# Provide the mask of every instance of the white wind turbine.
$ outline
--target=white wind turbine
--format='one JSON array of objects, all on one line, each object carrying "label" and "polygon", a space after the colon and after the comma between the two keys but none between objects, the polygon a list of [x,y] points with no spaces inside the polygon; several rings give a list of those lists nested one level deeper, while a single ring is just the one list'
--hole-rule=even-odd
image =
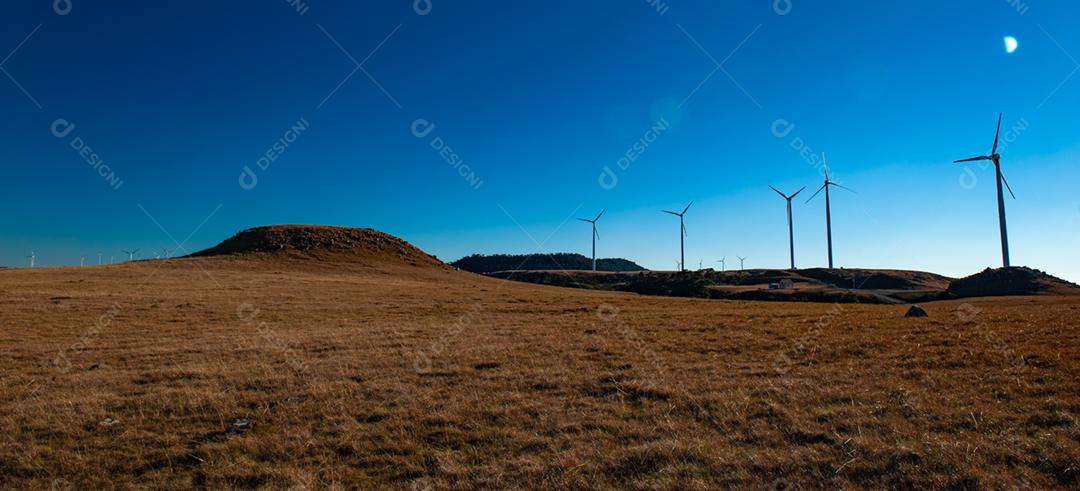
[{"label": "white wind turbine", "polygon": [[135,249],[131,251],[123,250],[121,251],[126,254],[127,254],[129,258],[128,260],[129,262],[133,261],[133,258],[136,253],[139,252],[139,249]]},{"label": "white wind turbine", "polygon": [[29,267],[31,268],[35,268],[36,254],[33,250],[30,254],[32,255],[26,256],[29,260]]},{"label": "white wind turbine", "polygon": [[597,271],[596,246],[596,242],[598,239],[597,223],[600,218],[606,211],[604,208],[594,219],[577,218],[579,219],[577,220],[592,224],[592,271]]},{"label": "white wind turbine", "polygon": [[685,271],[685,245],[684,247],[685,238],[687,234],[684,219],[686,213],[694,201],[692,201],[683,209],[683,211],[678,213],[673,211],[662,210],[662,212],[670,214],[679,217],[680,221],[680,252],[679,271]]},{"label": "white wind turbine", "polygon": [[721,270],[723,273],[726,269],[725,265],[726,257],[726,256],[721,259],[717,261],[717,262],[721,264]]},{"label": "white wind turbine", "polygon": [[1007,268],[1011,265],[1010,261],[1005,212],[1005,203],[1002,186],[1003,182],[1005,187],[1015,201],[1016,197],[1008,183],[1005,179],[1001,170],[1000,160],[1000,156],[997,152],[1002,116],[1000,113],[995,138],[990,155],[976,157],[954,161],[954,163],[963,163],[984,160],[988,160],[992,162],[995,168],[996,176],[996,187],[999,222],[999,229],[1003,262],[1003,266]]},{"label": "white wind turbine", "polygon": [[744,263],[747,258],[748,260],[748,257],[745,257],[737,256],[740,261],[740,271],[744,270]]},{"label": "white wind turbine", "polygon": [[825,192],[826,217],[827,237],[828,261],[828,268],[833,270],[833,254],[832,245],[831,222],[831,215],[829,187],[834,186],[855,193],[857,193],[851,189],[830,180],[828,170],[827,161],[823,152],[824,178],[824,183],[815,194],[808,199],[807,203],[813,200],[823,189]]}]

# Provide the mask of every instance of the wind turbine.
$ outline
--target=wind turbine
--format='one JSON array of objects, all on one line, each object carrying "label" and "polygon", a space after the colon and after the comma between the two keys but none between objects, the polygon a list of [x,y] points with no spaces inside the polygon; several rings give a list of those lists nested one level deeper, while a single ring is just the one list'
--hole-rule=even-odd
[{"label": "wind turbine", "polygon": [[699,259],[699,270],[703,269],[703,259]]},{"label": "wind turbine", "polygon": [[686,234],[686,229],[684,221],[684,216],[694,201],[692,201],[679,213],[662,209],[663,212],[679,217],[680,221],[680,260],[679,265],[680,271],[685,271],[685,252],[684,241]]},{"label": "wind turbine", "polygon": [[135,254],[140,251],[138,250],[140,249],[135,249],[131,251],[123,250],[121,251],[123,252],[129,256],[129,262],[133,260],[134,254]]},{"label": "wind turbine", "polygon": [[855,193],[855,191],[851,189],[830,180],[824,152],[822,155],[825,175],[823,186],[812,196],[808,199],[806,203],[812,201],[823,189],[825,192],[826,216],[828,257],[828,265],[829,269],[833,269],[833,256],[832,245],[831,222],[831,213],[829,187],[834,186]]},{"label": "wind turbine", "polygon": [[724,272],[726,268],[725,267],[726,255],[725,257],[717,261],[717,262],[721,264],[721,271]]},{"label": "wind turbine", "polygon": [[747,258],[748,260],[748,257],[746,257],[736,256],[739,258],[740,262],[740,271],[744,270],[744,263]]},{"label": "wind turbine", "polygon": [[82,256],[80,259],[80,267],[83,267],[85,264],[85,256]]},{"label": "wind turbine", "polygon": [[774,187],[769,185],[770,188],[786,200],[787,210],[787,216],[789,232],[789,242],[790,262],[791,270],[795,271],[793,236],[792,200],[806,188],[804,187],[789,196],[781,192]]},{"label": "wind turbine", "polygon": [[597,271],[596,254],[596,242],[598,239],[597,222],[606,211],[604,208],[595,218],[591,220],[583,218],[578,218],[578,220],[592,224],[592,271]]},{"label": "wind turbine", "polygon": [[998,145],[1002,116],[1000,113],[995,135],[995,139],[989,156],[981,156],[960,160],[954,161],[954,163],[963,163],[975,161],[988,160],[992,161],[995,167],[996,179],[996,186],[999,220],[1001,247],[1004,267],[1010,267],[1010,263],[1006,223],[1005,204],[1002,186],[1003,182],[1012,198],[1016,199],[1015,195],[1003,175],[1000,165],[1000,155],[996,152]]},{"label": "wind turbine", "polygon": [[30,255],[25,257],[29,259],[29,265],[30,269],[35,267],[36,254],[33,250]]}]

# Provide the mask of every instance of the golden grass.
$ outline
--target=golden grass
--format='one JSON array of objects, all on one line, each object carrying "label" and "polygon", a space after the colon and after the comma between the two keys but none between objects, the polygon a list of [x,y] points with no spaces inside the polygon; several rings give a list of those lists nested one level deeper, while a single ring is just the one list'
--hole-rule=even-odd
[{"label": "golden grass", "polygon": [[[0,486],[7,488],[246,488],[299,489],[394,487],[403,489],[540,488],[708,489],[717,487],[992,488],[1080,487],[1080,299],[1015,298],[927,304],[929,319],[903,319],[905,307],[708,301],[562,289],[498,281],[454,271],[415,267],[353,268],[207,259],[136,263],[114,267],[0,272]],[[237,417],[253,421],[251,429],[229,429]]]}]

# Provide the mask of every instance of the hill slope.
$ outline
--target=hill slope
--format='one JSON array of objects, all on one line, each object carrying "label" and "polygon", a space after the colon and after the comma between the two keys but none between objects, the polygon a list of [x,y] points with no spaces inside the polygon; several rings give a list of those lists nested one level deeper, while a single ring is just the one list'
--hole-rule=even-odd
[{"label": "hill slope", "polygon": [[966,297],[1020,295],[1052,294],[1061,295],[1080,294],[1080,286],[1055,277],[1041,271],[1024,267],[1010,267],[1008,268],[987,269],[979,273],[960,279],[952,281],[947,290],[950,295],[961,298]]},{"label": "hill slope", "polygon": [[442,262],[404,240],[372,229],[314,225],[273,225],[256,227],[242,231],[214,247],[194,253],[189,257],[256,257],[286,259],[315,259],[325,261],[358,263],[372,265],[400,265],[444,267]]}]

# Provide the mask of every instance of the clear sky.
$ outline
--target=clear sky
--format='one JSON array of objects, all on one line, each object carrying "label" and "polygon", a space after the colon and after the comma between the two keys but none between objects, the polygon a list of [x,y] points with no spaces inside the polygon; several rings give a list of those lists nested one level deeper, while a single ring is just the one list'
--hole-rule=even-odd
[{"label": "clear sky", "polygon": [[[0,265],[24,266],[33,250],[39,266],[95,264],[98,252],[121,259],[121,249],[175,249],[174,239],[191,252],[212,245],[245,227],[281,223],[319,223],[376,228],[399,236],[448,261],[473,253],[589,252],[589,226],[571,219],[609,209],[600,223],[600,256],[629,258],[651,268],[672,269],[678,256],[678,219],[658,212],[698,200],[687,216],[687,266],[748,255],[747,267],[785,267],[788,256],[784,204],[766,185],[789,192],[809,186],[794,206],[797,265],[825,265],[824,201],[803,202],[822,183],[815,156],[826,151],[835,178],[860,193],[833,192],[835,254],[837,266],[906,268],[963,276],[1001,263],[992,168],[955,166],[951,160],[988,153],[998,112],[1004,112],[1003,170],[1019,199],[1007,201],[1013,261],[1080,282],[1080,134],[1076,117],[1080,114],[1080,2],[1000,0],[869,2],[827,0],[757,1],[620,0],[515,2],[458,0],[97,2],[74,0],[9,4],[0,20],[0,155],[5,177],[0,198]],[[1016,52],[1006,53],[1005,36],[1018,39]]]}]

